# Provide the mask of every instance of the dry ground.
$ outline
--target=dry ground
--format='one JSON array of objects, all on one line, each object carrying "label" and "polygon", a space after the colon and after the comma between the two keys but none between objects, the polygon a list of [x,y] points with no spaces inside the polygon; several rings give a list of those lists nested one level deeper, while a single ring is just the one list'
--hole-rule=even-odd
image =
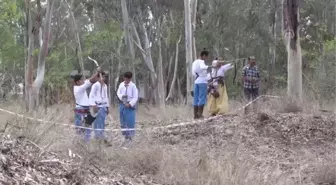
[{"label": "dry ground", "polygon": [[[260,112],[256,114],[243,115],[242,112],[236,112],[217,119],[187,126],[151,131],[150,128],[177,123],[183,120],[190,120],[191,109],[187,107],[170,107],[163,111],[153,108],[149,111],[142,107],[138,111],[139,119],[138,128],[145,128],[137,133],[136,140],[132,147],[127,150],[121,149],[120,144],[122,140],[120,132],[111,132],[107,133],[112,144],[111,148],[94,141],[87,145],[82,143],[76,136],[73,129],[62,125],[72,122],[72,112],[70,106],[55,106],[45,111],[41,111],[35,114],[40,118],[55,122],[54,124],[48,123],[40,123],[1,113],[0,128],[1,135],[0,144],[0,184],[114,184],[118,185],[141,184],[188,185],[288,185],[294,184],[321,185],[336,185],[335,156],[335,115],[332,111],[328,112],[322,111],[320,107],[314,106],[312,101],[304,106],[304,111],[300,113],[287,113],[288,107],[284,108],[284,100],[264,99],[258,102]],[[109,128],[119,128],[116,110],[112,110],[113,117],[109,117]],[[3,106],[8,110],[20,112],[20,106]],[[231,107],[234,111],[241,103],[231,101]]]}]

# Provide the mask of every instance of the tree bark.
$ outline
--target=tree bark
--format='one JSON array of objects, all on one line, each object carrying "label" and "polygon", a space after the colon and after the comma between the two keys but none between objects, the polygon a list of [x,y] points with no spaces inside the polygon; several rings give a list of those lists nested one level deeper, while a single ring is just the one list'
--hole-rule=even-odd
[{"label": "tree bark", "polygon": [[[83,58],[82,55],[83,54],[82,51],[81,43],[79,33],[78,28],[74,14],[72,9],[70,5],[67,1],[68,0],[64,0],[64,1],[66,4],[69,10],[70,14],[73,24],[75,35],[75,37],[77,44],[78,49],[77,56],[79,60],[79,64],[81,68],[81,72],[83,75],[84,80],[85,78],[84,71],[85,71]],[[71,4],[73,4],[72,2]]]},{"label": "tree bark", "polygon": [[157,83],[158,89],[158,101],[160,108],[164,108],[165,104],[165,85],[163,77],[163,71],[162,52],[161,35],[161,22],[159,17],[158,22],[158,27],[157,25],[158,33],[158,53],[158,73],[157,71],[158,77]]},{"label": "tree bark", "polygon": [[28,1],[27,6],[27,14],[28,28],[27,32],[28,36],[28,41],[27,58],[25,70],[25,99],[26,109],[29,110],[30,110],[30,100],[32,88],[33,78],[33,60],[34,40],[34,35],[32,32],[33,25],[32,24],[32,19],[30,7],[30,3]]},{"label": "tree bark", "polygon": [[34,80],[32,88],[33,90],[33,94],[34,98],[33,99],[34,101],[32,107],[30,107],[30,110],[37,107],[38,105],[38,94],[42,86],[44,80],[45,70],[45,61],[48,54],[48,46],[50,38],[51,22],[52,14],[53,10],[54,0],[49,0],[48,2],[44,28],[43,33],[43,41],[42,46],[40,50],[38,60],[37,73],[35,81]]},{"label": "tree bark", "polygon": [[302,59],[300,42],[299,29],[299,0],[283,0],[283,11],[284,39],[288,56],[287,55],[288,69],[288,78],[287,91],[289,100],[296,106],[301,106],[302,100]]},{"label": "tree bark", "polygon": [[[125,38],[124,36],[125,44],[126,45],[129,55],[130,53],[131,59],[132,61],[130,62],[134,64],[135,60],[135,55],[133,41],[131,34],[131,25],[130,23],[126,0],[121,0],[122,13],[123,27]],[[135,66],[135,65],[132,65],[133,79],[133,80],[136,84],[136,78],[135,71],[136,73]]]},{"label": "tree bark", "polygon": [[179,45],[181,41],[182,37],[182,35],[180,35],[179,38],[176,43],[176,50],[174,67],[173,78],[171,83],[169,92],[167,96],[166,101],[167,101],[172,97],[174,88],[175,88],[175,84],[177,76],[178,69],[178,65],[179,49]]},{"label": "tree bark", "polygon": [[197,58],[196,40],[195,38],[196,26],[196,22],[197,6],[197,0],[191,0],[191,17],[192,15],[191,19],[192,23],[191,22],[192,26],[192,47],[193,55],[192,53],[193,59],[194,60],[198,59]]},{"label": "tree bark", "polygon": [[186,99],[186,103],[190,103],[189,102],[191,99],[191,95],[190,93],[192,90],[193,85],[192,80],[191,68],[193,60],[193,55],[192,57],[193,52],[192,45],[193,41],[192,36],[191,14],[190,9],[190,1],[188,0],[184,0],[185,20],[185,37],[186,57],[186,72],[187,84],[186,91],[187,89]]},{"label": "tree bark", "polygon": [[268,89],[272,89],[274,78],[276,58],[276,54],[277,36],[277,16],[278,18],[277,9],[277,0],[270,0],[270,4],[269,2],[270,8],[270,20],[269,33],[272,37],[273,38],[271,44],[271,45],[269,48],[269,54],[271,58],[269,65],[268,74],[269,72],[268,79]]},{"label": "tree bark", "polygon": [[136,41],[134,41],[141,53],[143,57],[145,63],[150,72],[150,80],[152,89],[154,92],[154,96],[152,97],[154,102],[157,102],[158,98],[157,96],[158,94],[158,88],[156,87],[157,75],[154,68],[151,51],[150,43],[149,39],[145,26],[146,25],[142,23],[138,23],[141,25],[139,25],[141,32],[143,35],[143,40],[144,46],[141,45],[141,41],[137,30],[135,26],[136,25],[132,25],[133,29],[133,32],[135,36]]}]

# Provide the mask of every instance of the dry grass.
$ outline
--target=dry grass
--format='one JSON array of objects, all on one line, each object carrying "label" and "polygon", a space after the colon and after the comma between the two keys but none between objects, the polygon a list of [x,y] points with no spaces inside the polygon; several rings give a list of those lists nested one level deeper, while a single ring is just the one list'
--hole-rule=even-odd
[{"label": "dry grass", "polygon": [[[317,110],[322,108],[316,105],[306,104],[303,111],[299,114],[279,114],[274,112],[284,112],[283,100],[264,99],[259,102],[259,108],[262,113],[257,116],[232,116],[199,125],[171,129],[156,133],[138,131],[134,146],[127,150],[120,148],[121,136],[118,132],[108,134],[112,142],[113,147],[106,147],[98,143],[83,144],[75,134],[73,129],[62,126],[62,124],[69,124],[73,120],[71,106],[54,106],[46,111],[42,110],[36,113],[41,119],[50,120],[56,123],[40,123],[2,114],[3,119],[0,130],[6,127],[5,133],[17,136],[23,136],[37,145],[43,150],[55,152],[64,159],[69,158],[69,149],[80,157],[72,161],[81,166],[82,172],[77,172],[77,177],[83,176],[85,170],[94,167],[96,176],[122,179],[121,184],[128,182],[135,184],[198,185],[282,185],[301,184],[330,185],[335,184],[335,161],[333,157],[335,149],[333,145],[335,139],[321,123],[332,123],[332,115],[325,116]],[[189,119],[191,111],[189,107],[169,107],[164,111],[157,109],[146,110],[142,107],[138,113],[141,127],[148,128],[154,126],[165,125],[178,122],[178,120]],[[109,128],[119,128],[116,109],[113,109],[113,122]],[[7,106],[6,108],[20,113],[21,107]],[[322,119],[312,120],[317,113]],[[288,134],[282,126],[292,129]],[[230,107],[240,107],[240,103],[235,103]],[[323,128],[311,127],[315,123]],[[287,122],[297,122],[292,125],[286,125]],[[302,122],[302,128],[295,127]],[[327,134],[324,138],[318,134]]]}]

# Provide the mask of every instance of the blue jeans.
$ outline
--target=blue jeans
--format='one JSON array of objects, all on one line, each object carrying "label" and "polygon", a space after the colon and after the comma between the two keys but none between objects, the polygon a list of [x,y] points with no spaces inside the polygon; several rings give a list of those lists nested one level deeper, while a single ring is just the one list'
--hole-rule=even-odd
[{"label": "blue jeans", "polygon": [[[93,123],[93,128],[96,129],[103,129],[101,130],[94,130],[95,138],[96,139],[105,139],[104,134],[105,124],[107,113],[107,107],[99,107],[98,109],[98,113],[94,122]],[[85,134],[85,140],[88,141],[90,139],[91,135],[91,129],[88,134]]]},{"label": "blue jeans", "polygon": [[[90,108],[88,107],[76,107],[75,109],[75,126],[82,127],[86,126],[82,123],[86,122],[84,121],[84,117],[87,115],[83,113],[80,113],[76,112],[76,110],[87,110]],[[79,136],[83,136],[84,134],[84,139],[87,140],[89,140],[86,138],[89,138],[91,130],[89,129],[80,128],[76,128],[76,132]]]},{"label": "blue jeans", "polygon": [[251,101],[255,99],[259,96],[259,89],[257,88],[251,89],[253,88],[244,88],[244,90],[245,98],[249,101]]},{"label": "blue jeans", "polygon": [[[126,107],[125,105],[121,103],[119,106],[120,120],[121,128],[124,129],[134,129],[135,127],[135,109],[133,108]],[[135,135],[135,131],[133,130],[129,130],[131,131],[122,131],[122,135],[127,139],[133,139],[131,138]]]},{"label": "blue jeans", "polygon": [[202,106],[206,104],[207,90],[207,84],[205,83],[201,83],[203,84],[194,84],[194,90],[193,105],[196,106]]}]

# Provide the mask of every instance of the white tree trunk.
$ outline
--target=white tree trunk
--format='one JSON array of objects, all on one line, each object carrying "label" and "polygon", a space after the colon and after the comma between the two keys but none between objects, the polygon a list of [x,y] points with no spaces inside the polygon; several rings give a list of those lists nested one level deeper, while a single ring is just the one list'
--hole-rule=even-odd
[{"label": "white tree trunk", "polygon": [[299,13],[298,0],[283,0],[284,30],[284,39],[288,56],[287,60],[288,62],[288,79],[287,91],[289,100],[297,106],[300,106],[302,102],[302,59],[300,42],[299,29]]},{"label": "white tree trunk", "polygon": [[145,63],[150,72],[150,78],[152,89],[154,92],[154,96],[152,97],[154,100],[154,102],[157,102],[158,98],[158,89],[156,86],[157,79],[157,75],[154,68],[151,52],[151,48],[148,35],[145,26],[145,24],[141,23],[139,23],[140,29],[143,35],[143,40],[144,46],[141,45],[142,42],[141,41],[137,30],[135,26],[133,25],[132,24],[133,30],[133,31],[136,41],[134,41],[137,46],[139,49],[143,57]]},{"label": "white tree trunk", "polygon": [[172,97],[174,88],[175,88],[175,84],[177,76],[178,66],[179,49],[179,45],[181,41],[182,37],[182,35],[180,35],[179,38],[176,43],[176,50],[174,67],[173,78],[171,83],[169,92],[167,96],[166,101],[167,101]]},{"label": "white tree trunk", "polygon": [[186,98],[186,102],[189,103],[191,99],[191,95],[190,92],[192,91],[193,83],[191,71],[192,61],[193,63],[193,58],[192,53],[193,55],[192,42],[193,44],[192,30],[190,6],[190,0],[184,0],[185,24],[185,36],[186,56],[186,69],[187,87],[186,86],[187,93]]},{"label": "white tree trunk", "polygon": [[158,58],[158,72],[157,70],[158,78],[157,84],[158,88],[158,101],[160,108],[164,108],[165,104],[165,88],[163,76],[162,52],[161,39],[161,22],[159,18],[158,23],[158,43],[158,51],[159,49]]},{"label": "white tree trunk", "polygon": [[275,70],[276,56],[277,35],[277,19],[278,15],[277,6],[277,0],[270,0],[270,20],[269,33],[272,37],[272,40],[271,45],[269,48],[269,54],[271,57],[271,59],[269,65],[268,74],[269,72],[268,81],[268,89],[271,89],[273,84],[272,84],[274,80],[273,79]]},{"label": "white tree trunk", "polygon": [[196,22],[197,6],[197,0],[191,0],[191,12],[192,18],[191,16],[192,26],[192,48],[193,52],[192,57],[193,55],[193,60],[196,60],[197,58],[196,40],[195,38],[196,26]]},{"label": "white tree trunk", "polygon": [[50,38],[51,22],[54,0],[49,0],[48,3],[47,7],[47,11],[45,21],[45,25],[42,27],[44,28],[43,33],[43,43],[39,53],[38,60],[37,73],[35,81],[33,82],[31,90],[29,92],[29,110],[31,110],[37,107],[38,105],[38,101],[39,97],[38,94],[42,85],[44,80],[45,70],[45,63],[46,57],[48,53],[48,46]]},{"label": "white tree trunk", "polygon": [[[82,51],[80,39],[78,28],[74,14],[72,9],[70,5],[67,1],[68,0],[64,0],[64,1],[66,4],[69,10],[70,14],[73,24],[75,34],[75,38],[78,46],[78,51],[77,56],[79,60],[79,62],[81,69],[81,73],[83,74],[83,78],[85,78],[84,71],[85,71],[83,58],[82,55]],[[72,2],[71,4],[73,4]]]},{"label": "white tree trunk", "polygon": [[[130,23],[126,0],[121,0],[122,13],[123,27],[125,38],[124,36],[125,44],[126,46],[129,54],[130,54],[132,62],[136,61],[135,60],[135,55],[133,41],[131,34],[131,25]],[[135,65],[132,65],[133,79],[133,80],[136,84]]]}]

